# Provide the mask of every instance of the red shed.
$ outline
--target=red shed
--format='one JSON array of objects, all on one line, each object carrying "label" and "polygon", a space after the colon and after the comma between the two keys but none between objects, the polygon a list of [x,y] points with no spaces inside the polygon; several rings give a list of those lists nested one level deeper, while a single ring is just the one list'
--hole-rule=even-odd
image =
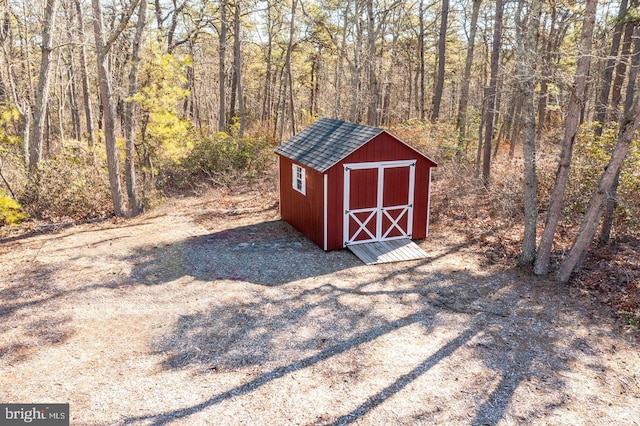
[{"label": "red shed", "polygon": [[431,172],[436,163],[384,129],[326,118],[322,118],[293,137],[275,150],[279,157],[280,179],[280,209],[281,217],[326,251],[363,243],[402,239],[424,239],[428,233]]}]

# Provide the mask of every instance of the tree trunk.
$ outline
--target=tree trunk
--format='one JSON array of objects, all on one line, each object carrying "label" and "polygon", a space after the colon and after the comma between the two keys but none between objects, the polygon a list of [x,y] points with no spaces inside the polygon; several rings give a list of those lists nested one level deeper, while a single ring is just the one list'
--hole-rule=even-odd
[{"label": "tree trunk", "polygon": [[[285,65],[287,80],[286,84],[284,85],[286,94],[283,98],[283,105],[287,103],[287,97],[289,102],[289,110],[291,126],[291,134],[296,134],[295,112],[294,108],[292,71],[291,60],[295,34],[295,15],[297,4],[297,0],[292,1],[291,17],[289,33],[289,41],[286,52]],[[284,122],[284,110],[283,108],[282,119]],[[280,137],[282,138],[282,133]]]},{"label": "tree trunk", "polygon": [[514,112],[512,117],[512,121],[510,130],[508,134],[508,138],[510,142],[509,149],[509,160],[512,161],[514,157],[515,153],[515,147],[516,147],[521,126],[521,120],[519,119],[521,116],[524,99],[520,98],[516,100]]},{"label": "tree trunk", "polygon": [[610,239],[611,233],[613,227],[613,223],[615,208],[617,205],[617,192],[619,184],[620,172],[615,176],[614,182],[605,206],[603,219],[601,231],[599,237],[599,244],[604,245],[608,243]]},{"label": "tree trunk", "polygon": [[342,100],[343,98],[343,78],[345,75],[344,68],[344,64],[346,53],[347,38],[348,36],[347,25],[349,10],[349,2],[345,2],[343,13],[343,18],[344,24],[342,25],[339,52],[340,52],[337,65],[338,74],[335,78],[336,82],[335,86],[336,88],[336,110],[334,118],[345,118],[345,113]]},{"label": "tree trunk", "polygon": [[[339,51],[336,67],[336,73],[334,77],[334,84],[336,95],[336,101],[334,110],[332,116],[333,118],[340,119],[344,118],[342,98],[343,93],[342,88],[344,72],[344,65],[345,55],[342,53],[347,52],[345,48],[347,35],[347,27],[346,23],[347,19],[349,6],[348,2],[345,2],[344,11],[344,24],[342,27],[340,34],[340,44],[338,49]],[[337,42],[335,46],[338,46]]]},{"label": "tree trunk", "polygon": [[29,174],[32,175],[36,172],[38,165],[42,160],[43,156],[43,140],[46,115],[49,97],[52,62],[51,56],[52,50],[52,42],[53,32],[55,25],[56,11],[59,0],[47,0],[45,8],[42,38],[41,53],[41,62],[38,85],[34,110],[33,129],[30,136],[31,138],[29,145],[30,151],[29,170]]},{"label": "tree trunk", "polygon": [[[30,46],[32,42],[32,37],[29,26],[23,25],[20,32],[22,37],[20,41],[21,53],[21,57],[25,59],[22,64],[22,71],[26,73],[27,76],[31,77],[34,73],[32,71],[33,67],[31,59],[31,51]],[[27,78],[27,86],[26,97],[29,104],[29,109],[35,98],[35,90],[33,86],[33,78]],[[22,3],[22,16],[28,16],[27,10],[28,2],[25,0]],[[26,113],[31,114],[31,110]]]},{"label": "tree trunk", "polygon": [[574,13],[571,8],[564,8],[562,15],[558,18],[557,7],[554,1],[549,3],[551,10],[551,21],[548,27],[550,28],[546,42],[544,44],[544,52],[540,69],[541,74],[538,107],[538,116],[537,133],[539,137],[544,133],[547,120],[547,108],[549,101],[549,84],[552,80],[552,74],[553,68],[561,56],[559,52],[559,47],[565,38],[566,33],[573,23],[572,15]]},{"label": "tree trunk", "polygon": [[316,51],[313,56],[313,60],[311,66],[311,73],[310,77],[311,81],[310,88],[310,102],[309,109],[311,117],[318,114],[318,97],[320,86],[319,78],[322,47],[318,46]]},{"label": "tree trunk", "polygon": [[266,23],[265,23],[267,30],[267,46],[266,44],[267,51],[265,60],[266,64],[265,80],[262,104],[261,121],[265,122],[271,117],[271,101],[272,103],[271,95],[272,91],[271,87],[272,71],[272,48],[273,38],[271,13],[272,9],[269,4],[266,11]]},{"label": "tree trunk", "polygon": [[436,83],[433,100],[433,107],[431,115],[431,121],[434,122],[438,121],[440,113],[440,107],[443,93],[445,73],[446,55],[446,47],[447,31],[449,8],[449,0],[442,0],[442,7],[439,39],[438,44],[438,67]]},{"label": "tree trunk", "polygon": [[[125,105],[125,114],[124,118],[125,126],[125,172],[129,209],[131,215],[135,216],[142,212],[143,206],[138,194],[136,179],[135,160],[135,112],[135,103],[129,100]],[[147,0],[141,0],[138,13],[138,20],[135,35],[133,41],[130,63],[128,95],[130,97],[136,94],[138,90],[138,86],[137,82],[140,57],[140,47],[146,22],[147,4]]]},{"label": "tree trunk", "polygon": [[[243,92],[242,79],[241,43],[240,23],[241,9],[240,0],[236,0],[234,12],[234,84],[235,90],[232,95],[236,94],[239,108],[239,131],[238,135],[241,139],[244,133],[245,123],[245,116]],[[235,106],[233,101],[232,104],[232,110],[235,116]]]},{"label": "tree trunk", "polygon": [[537,40],[542,7],[541,0],[532,0],[526,37],[523,41],[521,16],[523,0],[519,0],[516,16],[517,46],[520,59],[519,66],[519,91],[523,99],[522,113],[524,133],[523,142],[524,167],[523,174],[524,224],[524,232],[520,264],[524,266],[531,266],[535,259],[537,222],[538,213],[537,204],[536,144],[535,123],[536,115],[534,102],[536,81],[535,73],[537,60]]},{"label": "tree trunk", "polygon": [[501,44],[503,9],[503,0],[496,0],[495,18],[492,47],[491,64],[491,73],[487,97],[487,102],[485,118],[485,131],[483,153],[483,166],[482,170],[483,184],[488,187],[490,183],[491,155],[491,150],[493,135],[494,122],[499,66],[499,56]]},{"label": "tree trunk", "polygon": [[162,10],[162,6],[160,0],[154,0],[154,11],[156,19],[156,23],[157,29],[160,34],[163,32],[163,23]]},{"label": "tree trunk", "polygon": [[[627,63],[631,49],[632,42],[632,38],[636,24],[635,22],[627,22],[625,25],[623,37],[622,48],[620,53],[620,57],[615,70],[615,75],[612,88],[611,111],[611,115],[610,120],[616,122],[620,121],[620,115],[618,110],[622,97],[622,87],[625,79],[627,67]],[[630,8],[636,8],[638,5],[638,0],[631,0]]]},{"label": "tree trunk", "polygon": [[[53,94],[57,101],[57,105],[56,112],[59,147],[64,148],[66,136],[65,137],[64,121],[63,117],[65,114],[65,94],[64,85],[60,71],[60,64],[63,54],[59,48],[55,75],[60,77],[60,81],[57,77],[53,82]],[[46,138],[48,146],[53,144],[48,134]],[[51,154],[57,151],[53,150],[52,149]],[[50,154],[48,151],[47,155],[49,158]],[[49,120],[51,120],[51,116],[49,116]]]},{"label": "tree trunk", "polygon": [[357,0],[354,4],[356,20],[355,25],[356,29],[354,49],[354,58],[351,67],[352,82],[350,108],[350,121],[357,122],[359,117],[359,100],[361,69],[361,62],[360,51],[362,47],[362,25],[359,18],[360,14],[359,4],[360,4]]},{"label": "tree trunk", "polygon": [[419,97],[418,101],[419,116],[421,121],[424,122],[425,118],[425,66],[424,62],[425,60],[424,55],[425,51],[424,44],[425,31],[424,24],[424,7],[423,0],[421,0],[419,7],[419,28],[418,43],[419,65],[419,87],[416,93]]},{"label": "tree trunk", "polygon": [[[77,81],[75,77],[77,75],[75,59],[76,53],[76,44],[70,44],[66,51],[68,56],[60,55],[66,67],[66,75],[67,79],[66,86],[66,95],[69,101],[72,129],[72,138],[77,141],[82,141],[81,123],[78,99],[78,92]],[[76,18],[76,14],[71,10],[64,6],[65,13],[65,17],[69,24],[66,28],[65,34],[69,40],[74,40],[74,22]],[[62,128],[62,119],[60,122]]]},{"label": "tree trunk", "polygon": [[640,91],[634,97],[633,106],[625,115],[621,125],[617,143],[610,161],[601,178],[596,193],[592,196],[577,236],[567,256],[562,263],[556,280],[562,284],[566,284],[574,270],[580,267],[587,253],[589,246],[593,239],[606,202],[609,197],[616,178],[620,171],[624,160],[630,148],[635,133],[640,126]]},{"label": "tree trunk", "polygon": [[285,70],[286,66],[284,64],[280,69],[279,73],[279,77],[278,98],[276,104],[276,113],[274,129],[274,140],[277,134],[277,141],[282,144],[284,132],[284,122],[285,120],[284,115],[286,111],[286,79],[284,78]]},{"label": "tree trunk", "polygon": [[547,108],[549,93],[549,89],[548,85],[551,79],[552,67],[552,43],[551,39],[556,23],[557,13],[555,5],[551,5],[551,21],[549,25],[549,33],[543,47],[544,51],[543,50],[541,69],[540,88],[538,98],[538,109],[537,132],[538,135],[542,135],[545,127],[545,123]]},{"label": "tree trunk", "polygon": [[597,5],[597,0],[587,0],[581,36],[580,56],[577,63],[573,91],[571,95],[565,122],[565,129],[557,172],[553,190],[551,196],[544,230],[539,245],[533,272],[539,275],[547,274],[549,271],[551,251],[556,228],[561,216],[565,189],[567,185],[574,144],[580,117],[581,107],[584,103],[587,79],[589,72],[591,57],[592,41]]},{"label": "tree trunk", "polygon": [[[617,190],[619,185],[620,169],[615,177],[606,203],[603,221],[599,239],[599,244],[607,244],[609,241],[613,224],[614,214],[617,203]],[[624,109],[626,115],[633,106],[634,93],[636,85],[637,75],[640,68],[640,31],[637,26],[635,30],[633,53],[626,92],[626,99]]]},{"label": "tree trunk", "polygon": [[[203,133],[203,127],[201,115],[201,107],[199,94],[199,90],[196,84],[196,76],[195,63],[191,63],[187,69],[187,84],[189,88],[189,95],[186,102],[187,114],[193,121],[199,133]],[[188,43],[189,47],[189,53],[191,58],[195,57],[194,46],[194,40],[190,39]]]},{"label": "tree trunk", "polygon": [[[516,94],[512,97],[508,112],[504,115],[504,119],[499,136],[498,140],[500,141],[504,139],[509,140],[514,119],[518,106],[521,101],[521,95],[520,97],[516,91]],[[494,152],[494,159],[497,155],[497,153],[499,144],[496,145]],[[520,59],[524,61],[524,58]]]},{"label": "tree trunk", "polygon": [[[9,30],[9,13],[5,10],[3,14],[0,17],[1,21],[0,22],[0,47],[3,54],[4,52],[4,46]],[[8,85],[6,82],[4,68],[3,66],[0,66],[0,105],[9,102]],[[6,60],[3,56],[3,60],[6,61]]]},{"label": "tree trunk", "polygon": [[368,45],[368,61],[367,61],[369,85],[369,95],[367,98],[367,122],[369,125],[376,126],[378,121],[378,116],[377,112],[379,99],[378,88],[378,83],[376,73],[376,61],[377,51],[376,46],[375,23],[374,19],[373,0],[367,0],[367,23]]},{"label": "tree trunk", "polygon": [[461,157],[464,148],[466,136],[466,126],[468,99],[472,68],[478,17],[482,0],[473,0],[473,6],[470,27],[470,31],[465,61],[464,75],[463,77],[456,123],[459,133],[459,137],[456,154],[457,157]]},{"label": "tree trunk", "polygon": [[[480,173],[483,149],[483,135],[485,120],[479,120],[478,133],[478,143],[476,155],[475,170],[475,176],[477,179],[480,175]],[[485,87],[483,91],[483,95],[480,114],[481,117],[484,117],[486,113],[487,103],[487,96],[488,88]]]},{"label": "tree trunk", "polygon": [[[93,110],[90,92],[90,85],[89,81],[86,57],[86,48],[84,42],[80,44],[80,67],[82,84],[83,100],[85,115],[86,129],[89,145],[92,149],[95,143],[95,132],[94,125]],[[83,13],[80,0],[75,0],[76,12],[78,16],[78,30],[80,37],[84,40],[84,22]]]},{"label": "tree trunk", "polygon": [[80,114],[78,103],[77,89],[75,77],[76,73],[74,62],[74,54],[73,49],[69,49],[69,61],[67,71],[68,84],[67,85],[67,95],[69,98],[72,126],[72,131],[73,139],[80,142],[82,139],[81,131]]},{"label": "tree trunk", "polygon": [[96,44],[99,87],[103,112],[103,130],[105,139],[105,143],[110,186],[115,215],[121,217],[125,215],[125,210],[122,191],[119,174],[118,154],[116,144],[113,97],[112,92],[110,76],[110,72],[108,66],[107,46],[105,42],[103,18],[101,0],[92,0],[94,31]]},{"label": "tree trunk", "polygon": [[612,80],[622,36],[622,32],[624,25],[624,20],[628,10],[628,0],[621,0],[615,27],[614,27],[610,52],[606,62],[599,94],[598,103],[596,106],[596,112],[594,120],[601,124],[596,127],[594,132],[597,137],[601,136],[607,116]]},{"label": "tree trunk", "polygon": [[223,0],[220,5],[220,21],[221,19],[219,38],[219,68],[218,72],[219,82],[219,105],[218,112],[219,116],[218,131],[223,132],[227,132],[226,99],[226,53],[227,33],[228,29],[226,13],[227,7],[227,0]]}]

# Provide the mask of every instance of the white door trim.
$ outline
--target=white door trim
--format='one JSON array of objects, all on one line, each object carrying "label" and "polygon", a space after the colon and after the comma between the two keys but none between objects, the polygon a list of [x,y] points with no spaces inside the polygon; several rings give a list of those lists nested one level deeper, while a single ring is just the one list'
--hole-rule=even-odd
[{"label": "white door trim", "polygon": [[[415,168],[416,160],[400,160],[396,161],[372,162],[344,164],[344,180],[343,203],[344,208],[343,219],[343,246],[362,243],[411,237],[412,231],[415,178]],[[350,190],[350,170],[376,169],[378,178],[376,192],[377,199],[375,207],[353,210],[349,210]],[[408,204],[396,206],[384,206],[384,172],[386,168],[409,167],[408,198]],[[349,220],[351,216],[359,227],[353,235],[349,236]],[[406,235],[399,225],[399,222],[406,213],[407,217],[407,224]],[[376,232],[374,236],[367,226],[374,217],[376,221]],[[393,237],[386,237],[394,228],[400,230],[404,235]],[[382,223],[384,215],[391,223],[383,235]],[[365,220],[361,221],[354,213],[372,212]],[[370,239],[354,241],[363,231],[369,235]],[[402,210],[394,220],[387,211]]]},{"label": "white door trim", "polygon": [[430,210],[431,198],[431,190],[432,172],[432,168],[429,168],[428,189],[427,211],[426,224],[426,228],[425,237],[428,237],[429,233]]}]

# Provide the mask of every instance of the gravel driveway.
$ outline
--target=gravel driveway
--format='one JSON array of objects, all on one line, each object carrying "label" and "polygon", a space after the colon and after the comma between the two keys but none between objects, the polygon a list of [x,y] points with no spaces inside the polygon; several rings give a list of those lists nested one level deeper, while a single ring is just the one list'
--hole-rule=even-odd
[{"label": "gravel driveway", "polygon": [[637,339],[614,321],[610,312],[576,290],[531,277],[505,265],[488,264],[475,244],[450,230],[432,226],[430,239],[418,243],[430,255],[422,261],[366,266],[348,251],[323,252],[278,218],[275,193],[258,189],[240,194],[213,192],[200,198],[171,199],[152,212],[131,220],[80,225],[54,233],[3,240],[0,252],[0,402],[70,402],[72,425],[214,424],[219,425],[302,425],[537,424],[640,425],[640,354]]}]

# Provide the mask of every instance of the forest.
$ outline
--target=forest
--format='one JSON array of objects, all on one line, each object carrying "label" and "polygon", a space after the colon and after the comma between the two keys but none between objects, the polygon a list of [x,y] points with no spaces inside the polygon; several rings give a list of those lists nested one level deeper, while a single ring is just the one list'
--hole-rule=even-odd
[{"label": "forest", "polygon": [[[591,246],[609,247],[609,256],[619,263],[600,273],[599,287],[626,285],[613,304],[637,327],[640,311],[640,267],[636,259],[640,229],[640,146],[635,135],[640,123],[640,92],[636,87],[640,56],[640,18],[637,0],[604,1],[546,0],[345,0],[90,0],[0,0],[0,227],[30,219],[51,222],[113,216],[132,217],[152,208],[163,197],[180,192],[247,184],[263,178],[275,167],[273,148],[322,116],[387,128],[440,163],[435,181],[442,183],[434,219],[484,229],[506,224],[517,236],[510,247],[496,247],[539,276],[552,272],[562,284],[583,267]],[[613,255],[615,243],[626,248]]]}]

